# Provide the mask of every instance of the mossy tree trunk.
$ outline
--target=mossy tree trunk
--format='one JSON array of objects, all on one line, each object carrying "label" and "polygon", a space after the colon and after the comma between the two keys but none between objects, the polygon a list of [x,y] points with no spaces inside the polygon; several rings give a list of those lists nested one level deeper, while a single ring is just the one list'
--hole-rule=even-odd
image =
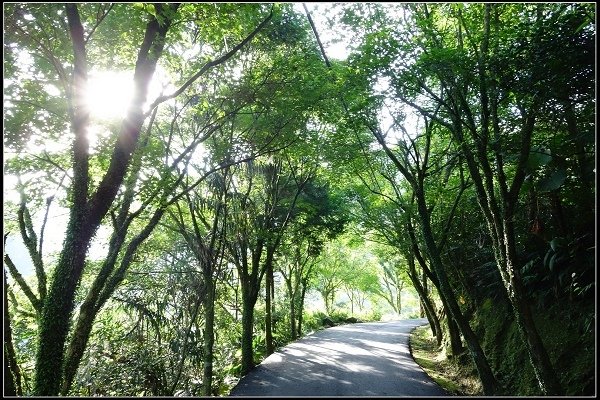
[{"label": "mossy tree trunk", "polygon": [[[241,375],[243,376],[247,374],[254,366],[253,340],[254,336],[254,308],[258,298],[259,286],[248,280],[241,280],[242,292],[242,316],[241,359]],[[260,282],[254,281],[258,284]]]},{"label": "mossy tree trunk", "polygon": [[[448,301],[445,294],[441,291],[439,281],[437,277],[428,266],[419,247],[412,222],[409,220],[405,226],[410,238],[414,257],[418,262],[422,270],[426,281],[427,277],[432,283],[436,289],[442,302],[443,311],[446,316],[446,324],[448,331],[448,338],[450,342],[450,346],[451,354],[456,355],[460,354],[463,350],[460,332],[456,323],[451,317]],[[441,327],[441,322],[439,317],[435,313],[435,317],[439,323],[440,334],[443,339],[443,331]],[[434,314],[436,310],[432,307]]]},{"label": "mossy tree trunk", "polygon": [[409,267],[409,277],[413,285],[419,296],[431,327],[432,331],[436,338],[437,346],[441,345],[443,337],[443,333],[441,328],[439,319],[435,310],[435,308],[428,294],[422,286],[415,267],[415,259],[414,254],[408,254],[407,260]]},{"label": "mossy tree trunk", "polygon": [[96,276],[88,293],[80,307],[77,319],[66,353],[64,365],[64,379],[61,386],[61,395],[66,396],[69,392],[89,339],[95,317],[120,283],[129,267],[135,253],[144,240],[148,237],[160,220],[164,212],[164,208],[159,208],[155,211],[154,215],[141,231],[127,245],[124,257],[122,258],[118,268],[116,268],[118,259],[125,242],[126,236],[132,220],[129,215],[129,210],[134,198],[135,187],[137,183],[141,166],[141,157],[148,140],[156,112],[153,116],[144,137],[134,155],[129,175],[125,183],[125,189],[122,202],[114,224],[114,229],[109,242],[108,254],[104,260],[99,272]]},{"label": "mossy tree trunk", "polygon": [[3,303],[4,311],[4,317],[3,321],[4,325],[3,348],[4,352],[4,381],[5,383],[3,392],[4,396],[22,396],[21,372],[17,362],[16,356],[12,340],[12,336],[11,321],[9,312],[8,297],[8,286],[6,272],[3,268],[3,295],[4,299]]},{"label": "mossy tree trunk", "polygon": [[68,394],[87,345],[95,318],[125,277],[128,270],[139,247],[149,236],[161,219],[165,211],[164,207],[160,207],[154,213],[146,225],[128,244],[118,267],[115,268],[117,249],[113,259],[110,255],[104,262],[100,273],[96,278],[89,292],[80,308],[78,317],[65,354],[64,371],[64,378],[61,386],[60,393],[65,396]]},{"label": "mossy tree trunk", "polygon": [[425,200],[424,193],[417,188],[416,193],[417,204],[419,216],[421,220],[421,226],[423,237],[429,258],[434,272],[439,283],[439,290],[446,298],[450,314],[447,318],[452,318],[458,326],[464,338],[479,375],[485,395],[493,395],[497,393],[498,389],[498,383],[490,367],[486,357],[480,345],[478,340],[461,311],[455,297],[445,270],[431,229],[429,212]]},{"label": "mossy tree trunk", "polygon": [[[474,58],[475,66],[474,82],[477,92],[477,100],[474,104],[467,99],[474,97],[460,83],[463,79],[456,79],[456,74],[449,75],[437,69],[431,73],[447,88],[445,97],[437,100],[450,120],[446,120],[420,107],[423,113],[448,129],[464,156],[477,194],[477,200],[487,223],[496,262],[515,315],[518,327],[523,336],[535,374],[542,392],[546,395],[561,395],[563,391],[532,317],[530,307],[524,292],[516,254],[516,238],[513,224],[520,191],[526,176],[526,167],[530,154],[536,116],[544,100],[541,91],[537,89],[528,93],[518,93],[517,98],[520,121],[516,115],[511,122],[502,120],[501,96],[497,78],[492,70],[494,59],[501,50],[498,46],[501,27],[499,5],[485,4],[483,8],[483,19],[467,22],[460,9],[456,15],[458,25],[468,34],[468,30],[479,29],[482,33],[477,39],[477,53]],[[531,22],[537,32],[533,37],[530,52],[538,53],[544,25],[544,4],[536,5],[537,17]],[[517,151],[509,151],[514,161],[508,162],[506,142],[501,140],[506,122],[521,127],[519,134],[514,136],[520,140],[510,144]],[[547,71],[539,68],[527,71],[532,88],[538,88]],[[425,6],[423,14],[416,13],[417,17],[422,23],[432,26],[433,19]],[[438,48],[444,45],[436,38],[430,37]],[[432,90],[422,80],[419,87],[424,90]],[[433,30],[425,33],[431,36]],[[466,35],[470,42],[474,39]],[[461,42],[458,47],[463,51]]]},{"label": "mossy tree trunk", "polygon": [[[48,396],[57,395],[64,380],[65,343],[69,331],[74,304],[74,296],[82,275],[89,245],[106,213],[112,204],[122,183],[140,134],[141,127],[145,118],[142,108],[147,96],[148,86],[163,48],[166,35],[172,20],[165,17],[161,25],[154,16],[147,25],[144,38],[139,50],[134,76],[134,95],[129,112],[122,125],[107,172],[93,195],[89,197],[89,160],[87,131],[89,120],[89,113],[84,101],[84,93],[87,80],[87,64],[84,31],[76,4],[66,4],[66,15],[73,45],[74,61],[73,95],[70,110],[71,124],[75,137],[73,149],[73,177],[70,214],[62,250],[43,305],[39,326],[39,343],[36,359],[36,376],[33,390],[36,395]],[[179,5],[167,6],[174,14]],[[158,5],[157,13],[162,13],[162,5]]]},{"label": "mossy tree trunk", "polygon": [[460,330],[456,321],[452,318],[450,313],[446,310],[447,321],[447,325],[449,334],[451,354],[453,356],[457,356],[461,354],[464,350],[460,334]]}]

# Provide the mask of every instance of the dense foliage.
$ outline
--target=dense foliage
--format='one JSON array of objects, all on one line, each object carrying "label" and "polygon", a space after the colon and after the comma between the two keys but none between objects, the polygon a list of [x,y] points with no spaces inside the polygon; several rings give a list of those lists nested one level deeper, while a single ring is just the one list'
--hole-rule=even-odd
[{"label": "dense foliage", "polygon": [[[4,5],[4,331],[5,395],[123,396],[226,395],[234,384],[266,356],[308,332],[334,324],[388,318],[427,317],[437,344],[450,356],[474,366],[486,395],[589,395],[594,393],[595,313],[595,5],[584,3],[479,4],[475,3],[399,4],[359,3],[319,6],[329,20],[326,30],[299,4],[233,3],[131,4],[55,4],[13,3]],[[326,48],[342,38],[349,42],[347,58],[329,58]]]}]

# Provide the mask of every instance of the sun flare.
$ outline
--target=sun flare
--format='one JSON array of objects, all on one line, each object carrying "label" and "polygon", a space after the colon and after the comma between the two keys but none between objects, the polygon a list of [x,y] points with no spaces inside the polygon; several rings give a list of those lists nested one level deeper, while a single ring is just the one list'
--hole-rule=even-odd
[{"label": "sun flare", "polygon": [[132,73],[128,72],[103,71],[94,73],[90,75],[86,92],[86,102],[89,110],[93,118],[105,121],[115,120],[124,117],[132,97],[132,89],[133,84]]}]

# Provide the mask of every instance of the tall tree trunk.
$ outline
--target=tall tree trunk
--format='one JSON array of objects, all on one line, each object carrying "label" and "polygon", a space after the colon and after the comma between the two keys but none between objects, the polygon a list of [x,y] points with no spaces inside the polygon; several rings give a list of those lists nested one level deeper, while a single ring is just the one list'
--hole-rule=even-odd
[{"label": "tall tree trunk", "polygon": [[[448,338],[450,342],[450,351],[453,356],[462,353],[463,349],[459,328],[452,318],[449,304],[446,293],[441,290],[438,277],[429,269],[421,253],[414,230],[413,224],[409,222],[407,225],[407,230],[410,237],[415,258],[417,259],[425,277],[424,282],[427,282],[427,277],[437,289],[443,307],[444,315],[446,315],[446,323],[448,330]],[[441,329],[441,322],[439,322],[439,318],[437,318]],[[432,307],[433,312],[435,312],[433,305]],[[454,296],[453,291],[451,296]]]},{"label": "tall tree trunk", "polygon": [[441,337],[442,336],[438,337],[435,325],[434,324],[433,319],[429,310],[425,308],[424,301],[421,297],[419,302],[420,306],[420,311],[425,314],[424,315],[423,317],[420,316],[420,318],[426,318],[427,319],[433,336],[436,337],[438,347],[441,343]]},{"label": "tall tree trunk", "polygon": [[460,330],[456,321],[452,318],[450,313],[447,310],[446,314],[447,318],[447,324],[449,335],[451,351],[452,356],[456,356],[460,355],[463,351],[462,343],[460,335]]},{"label": "tall tree trunk", "polygon": [[39,330],[39,342],[36,367],[35,394],[50,396],[58,394],[63,378],[63,364],[65,343],[70,324],[71,315],[74,305],[74,297],[79,278],[83,269],[88,240],[74,221],[80,219],[72,216],[78,212],[73,211],[70,223],[68,227],[64,247],[59,260],[49,292],[43,307]]},{"label": "tall tree trunk", "polygon": [[[76,5],[66,4],[66,14],[73,44],[74,60],[74,106],[71,111],[72,129],[75,134],[73,150],[73,167],[72,204],[64,242],[48,293],[43,305],[38,331],[39,343],[36,358],[34,394],[44,396],[58,395],[63,379],[63,366],[66,339],[70,328],[76,290],[83,272],[88,247],[102,220],[108,211],[121,185],[138,139],[144,119],[142,107],[146,100],[148,87],[164,45],[164,41],[172,20],[166,16],[161,26],[155,17],[147,25],[145,35],[138,55],[134,76],[135,92],[131,107],[117,138],[117,142],[107,171],[93,196],[88,199],[89,171],[87,128],[89,114],[83,102],[83,92],[87,79],[87,63],[83,28]],[[177,11],[178,5],[170,6],[172,11]],[[161,4],[156,12],[161,13]]]},{"label": "tall tree trunk", "polygon": [[333,311],[333,307],[335,299],[335,291],[332,291],[330,295],[331,296],[329,305],[330,303],[331,310],[328,312],[332,313]]},{"label": "tall tree trunk", "polygon": [[424,269],[422,269],[422,284],[424,293],[427,298],[428,298],[429,294],[428,284],[428,280]]},{"label": "tall tree trunk", "polygon": [[529,303],[523,287],[519,269],[515,266],[517,257],[514,229],[512,217],[507,217],[504,221],[505,236],[506,240],[506,268],[508,272],[509,298],[515,314],[517,325],[526,339],[527,348],[540,388],[545,395],[557,395],[563,393],[562,387],[553,367],[548,354],[541,338],[535,324]]},{"label": "tall tree trunk", "polygon": [[[103,279],[99,274],[95,280],[80,308],[79,315],[68,346],[66,351],[63,376],[60,392],[64,397],[68,394],[87,345],[96,315],[107,301],[124,278],[127,271],[139,246],[147,239],[164,214],[165,209],[161,207],[155,211],[151,219],[138,235],[131,239],[117,269],[112,271],[121,245],[117,245],[113,254],[105,259],[101,274],[106,274]],[[121,239],[114,237],[114,244]],[[110,271],[114,272],[109,276]]]},{"label": "tall tree trunk", "polygon": [[437,345],[440,346],[443,338],[443,334],[439,320],[433,304],[427,293],[424,289],[419,280],[419,276],[417,275],[414,261],[415,259],[413,254],[409,254],[407,260],[409,267],[409,277],[413,283],[413,285],[419,296],[422,304],[424,308],[433,333],[436,338]]},{"label": "tall tree trunk", "polygon": [[[439,287],[439,282],[436,277],[436,279],[432,280],[438,291],[440,299],[442,303],[443,310],[446,317],[446,324],[448,331],[448,338],[450,342],[450,351],[451,355],[460,355],[463,351],[463,347],[461,339],[460,330],[457,324],[453,318],[450,308],[449,302],[446,296],[447,296]],[[441,322],[438,317],[439,327],[441,331]]]},{"label": "tall tree trunk", "polygon": [[249,283],[243,284],[242,285],[242,329],[241,348],[242,352],[241,369],[241,375],[244,376],[254,367],[253,352],[253,344],[254,312],[254,308],[258,297],[252,294],[253,289],[249,287]]},{"label": "tall tree trunk", "polygon": [[306,279],[302,279],[302,284],[301,282],[302,287],[299,304],[298,310],[298,325],[297,330],[298,338],[302,336],[303,311],[305,299],[306,292],[308,284],[307,280]]},{"label": "tall tree trunk", "polygon": [[4,378],[5,382],[4,391],[4,396],[22,396],[21,373],[16,359],[16,355],[12,340],[12,333],[10,316],[9,312],[8,295],[8,285],[6,275],[6,271],[3,267],[4,306]]},{"label": "tall tree trunk", "polygon": [[296,314],[295,309],[296,308],[294,304],[290,304],[290,319],[291,339],[295,341],[298,337],[297,326],[297,318]]},{"label": "tall tree trunk", "polygon": [[329,314],[331,313],[330,298],[330,296],[328,292],[324,292],[323,294],[322,292],[323,298],[325,303],[326,313]]},{"label": "tall tree trunk", "polygon": [[285,278],[285,282],[289,300],[290,304],[290,327],[291,339],[293,340],[297,339],[296,321],[295,304],[295,295],[292,284],[292,278],[290,273],[290,276]]},{"label": "tall tree trunk", "polygon": [[79,315],[75,329],[69,344],[65,360],[64,380],[61,386],[61,396],[67,396],[70,390],[76,374],[79,365],[84,353],[89,339],[96,313],[94,305],[85,301],[80,308]]},{"label": "tall tree trunk", "polygon": [[212,276],[205,276],[205,280],[207,287],[207,289],[203,304],[205,316],[204,339],[204,357],[202,394],[205,396],[212,396],[213,365],[214,357],[214,343],[215,337],[214,333],[215,311],[215,306],[216,284]]},{"label": "tall tree trunk", "polygon": [[272,334],[273,328],[272,309],[273,311],[272,302],[273,274],[273,262],[274,250],[270,245],[267,249],[266,264],[265,294],[265,333],[266,355],[271,355],[274,351],[273,336]]},{"label": "tall tree trunk", "polygon": [[454,319],[462,334],[478,372],[483,387],[484,395],[493,395],[497,393],[498,389],[498,383],[492,372],[486,357],[482,349],[476,336],[463,315],[457,302],[450,284],[437,247],[431,228],[429,211],[426,204],[424,194],[419,188],[415,188],[418,210],[421,221],[421,225],[423,236],[428,254],[435,274],[439,283],[439,291],[445,295],[448,304],[449,318]]}]

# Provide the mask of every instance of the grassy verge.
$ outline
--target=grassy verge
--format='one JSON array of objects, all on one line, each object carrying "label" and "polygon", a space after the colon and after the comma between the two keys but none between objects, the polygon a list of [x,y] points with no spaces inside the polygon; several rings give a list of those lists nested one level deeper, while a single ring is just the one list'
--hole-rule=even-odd
[{"label": "grassy verge", "polygon": [[428,325],[414,329],[411,333],[409,342],[411,354],[419,366],[437,383],[445,390],[452,395],[467,396],[478,396],[483,394],[480,383],[469,362],[466,366],[460,361],[465,358],[461,358],[448,359],[442,349],[438,349],[434,338]]}]

